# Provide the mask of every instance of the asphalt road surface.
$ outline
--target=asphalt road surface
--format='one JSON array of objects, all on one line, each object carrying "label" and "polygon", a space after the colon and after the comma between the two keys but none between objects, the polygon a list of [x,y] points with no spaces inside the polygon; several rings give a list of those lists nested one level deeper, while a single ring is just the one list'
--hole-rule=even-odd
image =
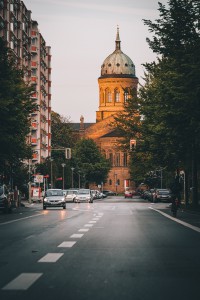
[{"label": "asphalt road surface", "polygon": [[189,225],[184,226],[172,218],[160,213],[159,209],[164,208],[167,204],[158,204],[155,208],[151,203],[134,199],[125,199],[121,197],[111,197],[90,204],[82,203],[78,204],[68,203],[66,211],[60,208],[53,208],[42,211],[42,204],[36,204],[29,207],[17,209],[11,214],[5,215],[0,212],[0,299],[38,300],[43,299],[47,300],[60,299],[73,300],[164,300],[200,300],[200,232]]}]

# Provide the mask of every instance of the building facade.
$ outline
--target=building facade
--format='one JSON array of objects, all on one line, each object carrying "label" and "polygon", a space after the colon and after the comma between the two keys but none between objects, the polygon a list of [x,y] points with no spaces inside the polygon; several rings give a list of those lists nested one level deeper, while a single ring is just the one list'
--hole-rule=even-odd
[{"label": "building facade", "polygon": [[134,183],[130,181],[130,177],[128,163],[128,153],[121,150],[119,146],[119,142],[122,137],[120,135],[117,129],[110,125],[114,122],[114,116],[124,111],[124,106],[129,96],[130,89],[137,89],[138,83],[138,79],[135,73],[135,67],[131,59],[121,51],[121,43],[119,35],[119,29],[117,29],[117,34],[115,44],[115,51],[105,59],[101,67],[101,75],[98,79],[99,89],[99,108],[96,114],[96,122],[85,129],[85,137],[93,139],[99,147],[101,151],[105,156],[106,158],[110,160],[112,167],[109,173],[108,179],[103,188],[105,190],[112,190],[121,193],[126,189],[133,188]]},{"label": "building facade", "polygon": [[26,141],[31,144],[33,152],[32,164],[43,162],[51,153],[51,50],[49,46],[48,47],[42,35],[39,31],[37,21],[31,20],[31,11],[27,9],[23,1],[17,0],[0,0],[0,37],[6,41],[7,45],[13,52],[16,57],[17,64],[24,69],[24,80],[35,86],[35,92],[32,96],[33,100],[35,100],[39,107],[39,111],[33,112],[31,116],[31,124],[30,133]]}]

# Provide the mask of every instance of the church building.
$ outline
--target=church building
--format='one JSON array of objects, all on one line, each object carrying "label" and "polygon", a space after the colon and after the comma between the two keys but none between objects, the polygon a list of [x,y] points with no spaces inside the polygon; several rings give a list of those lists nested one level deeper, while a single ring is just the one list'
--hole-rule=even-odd
[{"label": "church building", "polygon": [[117,27],[117,33],[115,43],[115,51],[105,59],[101,67],[101,75],[98,79],[99,89],[99,108],[96,114],[96,123],[88,124],[90,126],[84,126],[84,118],[81,116],[80,131],[81,135],[94,140],[105,157],[110,160],[112,167],[109,173],[107,182],[103,186],[103,190],[111,190],[118,193],[122,193],[126,189],[133,186],[130,180],[128,161],[128,153],[120,150],[118,142],[120,138],[118,130],[110,125],[114,120],[114,116],[118,113],[124,111],[124,105],[129,96],[129,90],[134,88],[137,89],[138,83],[138,79],[135,73],[135,67],[132,60],[125,54],[121,51],[121,43],[119,34],[119,30]]}]

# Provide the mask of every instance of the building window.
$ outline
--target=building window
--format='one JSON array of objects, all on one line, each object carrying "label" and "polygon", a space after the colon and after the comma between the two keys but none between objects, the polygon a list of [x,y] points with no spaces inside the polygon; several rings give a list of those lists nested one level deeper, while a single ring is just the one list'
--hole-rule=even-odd
[{"label": "building window", "polygon": [[123,166],[127,167],[127,153],[124,153],[123,158]]},{"label": "building window", "polygon": [[116,90],[115,93],[115,102],[120,102],[120,94],[118,90]]},{"label": "building window", "polygon": [[117,184],[119,187],[120,183],[120,179],[117,179]]},{"label": "building window", "polygon": [[125,91],[124,94],[124,101],[126,102],[128,99],[129,95],[127,91]]},{"label": "building window", "polygon": [[113,164],[113,153],[109,153],[109,158],[108,158],[112,166]]},{"label": "building window", "polygon": [[112,185],[112,181],[113,180],[109,179],[109,185]]},{"label": "building window", "polygon": [[115,158],[115,166],[120,166],[120,153],[116,153]]},{"label": "building window", "polygon": [[106,89],[106,101],[107,103],[111,103],[112,101],[112,95],[109,89]]}]

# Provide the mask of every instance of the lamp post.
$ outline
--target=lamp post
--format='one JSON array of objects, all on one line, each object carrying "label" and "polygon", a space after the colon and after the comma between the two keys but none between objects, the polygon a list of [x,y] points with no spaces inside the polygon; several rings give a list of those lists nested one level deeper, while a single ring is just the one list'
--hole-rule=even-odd
[{"label": "lamp post", "polygon": [[53,158],[50,158],[51,166],[51,188],[53,188],[53,165],[52,167]]},{"label": "lamp post", "polygon": [[116,173],[114,174],[115,178],[115,182],[116,192],[116,196],[117,194],[117,184],[118,186],[117,179],[117,174]]},{"label": "lamp post", "polygon": [[72,179],[71,181],[72,185],[72,189],[73,187],[73,172],[75,168],[72,167],[71,169],[72,171]]},{"label": "lamp post", "polygon": [[80,172],[78,172],[79,180],[79,190],[80,188]]},{"label": "lamp post", "polygon": [[63,179],[62,177],[63,181],[63,191],[64,189],[64,167],[67,165],[64,163],[60,164],[62,165],[63,171]]}]

